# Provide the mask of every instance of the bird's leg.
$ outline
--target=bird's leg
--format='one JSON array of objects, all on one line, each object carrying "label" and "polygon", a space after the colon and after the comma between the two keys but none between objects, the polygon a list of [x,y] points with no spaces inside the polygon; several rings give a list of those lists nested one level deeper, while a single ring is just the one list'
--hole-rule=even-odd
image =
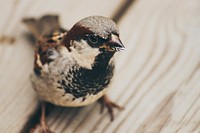
[{"label": "bird's leg", "polygon": [[41,114],[40,123],[42,127],[42,129],[45,129],[43,130],[48,131],[48,127],[46,122],[46,118],[45,114],[46,110],[46,106],[44,102],[42,102]]},{"label": "bird's leg", "polygon": [[114,119],[113,108],[117,108],[118,110],[122,110],[125,108],[123,107],[122,107],[115,103],[111,101],[107,95],[102,96],[99,100],[99,101],[101,105],[101,114],[103,111],[105,106],[107,108],[111,118],[111,121],[115,120]]},{"label": "bird's leg", "polygon": [[46,118],[45,114],[46,110],[46,106],[44,102],[42,102],[41,109],[41,110],[40,125],[39,123],[36,127],[36,128],[33,129],[29,132],[32,133],[53,133],[52,130],[51,132],[46,122]]}]

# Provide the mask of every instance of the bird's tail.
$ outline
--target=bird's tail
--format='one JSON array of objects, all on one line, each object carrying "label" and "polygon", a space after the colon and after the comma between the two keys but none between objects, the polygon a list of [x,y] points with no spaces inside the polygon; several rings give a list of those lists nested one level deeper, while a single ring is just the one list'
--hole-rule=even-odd
[{"label": "bird's tail", "polygon": [[53,32],[61,29],[59,21],[59,17],[56,15],[46,15],[38,19],[31,18],[27,18],[23,19],[23,23],[25,23],[36,39],[37,38],[38,38],[42,36]]}]

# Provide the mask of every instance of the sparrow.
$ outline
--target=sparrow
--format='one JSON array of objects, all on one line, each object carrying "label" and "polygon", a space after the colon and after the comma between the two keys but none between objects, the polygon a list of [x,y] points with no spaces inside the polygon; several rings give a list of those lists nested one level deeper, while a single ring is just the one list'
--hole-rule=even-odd
[{"label": "sparrow", "polygon": [[[107,88],[110,83],[114,73],[115,65],[114,57],[115,53],[126,50],[119,37],[119,30],[115,22],[107,17],[99,16],[89,16],[79,21],[68,31],[60,27],[59,17],[55,15],[46,15],[38,19],[30,18],[23,19],[23,21],[37,40],[35,49],[34,72],[31,76],[33,87],[39,98],[42,101],[48,102],[59,106],[70,107],[86,106],[99,100],[102,105],[102,111],[104,106],[107,107],[111,117],[111,122],[114,118],[113,113],[113,108],[122,109],[121,107],[110,100],[106,94]],[[48,128],[45,118],[45,105],[42,103],[42,115],[40,120],[41,132],[51,132]]]}]

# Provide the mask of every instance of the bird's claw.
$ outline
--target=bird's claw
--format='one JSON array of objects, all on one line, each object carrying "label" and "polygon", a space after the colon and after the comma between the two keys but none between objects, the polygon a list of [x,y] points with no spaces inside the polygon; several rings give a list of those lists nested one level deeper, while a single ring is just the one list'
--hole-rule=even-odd
[{"label": "bird's claw", "polygon": [[50,131],[48,127],[44,127],[41,125],[37,125],[36,127],[30,130],[30,133],[55,133],[51,131],[51,129]]},{"label": "bird's claw", "polygon": [[103,113],[105,106],[108,110],[109,115],[110,113],[111,121],[115,120],[114,119],[113,109],[115,108],[119,110],[123,110],[125,108],[123,107],[122,107],[117,104],[113,102],[105,95],[104,97],[103,95],[103,97],[99,99],[99,101],[101,104],[101,108],[100,113]]}]

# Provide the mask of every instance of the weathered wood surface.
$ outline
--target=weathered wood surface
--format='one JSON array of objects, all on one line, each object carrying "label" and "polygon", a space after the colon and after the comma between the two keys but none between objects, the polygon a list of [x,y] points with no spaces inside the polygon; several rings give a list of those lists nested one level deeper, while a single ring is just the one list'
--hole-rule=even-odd
[{"label": "weathered wood surface", "polygon": [[[176,132],[181,133],[200,133],[200,81],[200,5],[200,1],[196,0],[139,0],[132,3],[128,10],[120,20],[118,24],[120,28],[122,40],[126,47],[126,51],[122,53],[118,53],[116,57],[117,68],[116,73],[108,94],[111,99],[126,107],[122,112],[115,112],[115,122],[110,122],[109,116],[106,111],[100,116],[100,106],[96,103],[86,107],[80,108],[55,108],[48,116],[47,120],[51,129],[57,133],[68,133],[75,132],[80,133],[84,132],[99,133],[103,132],[110,133],[114,132],[121,133],[172,133]],[[4,133],[19,133],[37,107],[37,98],[31,86],[29,79],[29,75],[32,71],[33,53],[33,48],[29,43],[24,35],[27,30],[20,21],[24,16],[40,16],[46,13],[55,13],[60,14],[62,23],[64,27],[69,28],[78,20],[86,16],[97,14],[111,17],[117,10],[124,1],[117,0],[77,1],[67,0],[57,1],[51,0],[47,1],[31,0],[33,1],[21,0],[10,0],[6,1],[0,0],[0,36],[6,35],[15,37],[15,41],[12,45],[5,41],[0,43],[0,131]]]}]

